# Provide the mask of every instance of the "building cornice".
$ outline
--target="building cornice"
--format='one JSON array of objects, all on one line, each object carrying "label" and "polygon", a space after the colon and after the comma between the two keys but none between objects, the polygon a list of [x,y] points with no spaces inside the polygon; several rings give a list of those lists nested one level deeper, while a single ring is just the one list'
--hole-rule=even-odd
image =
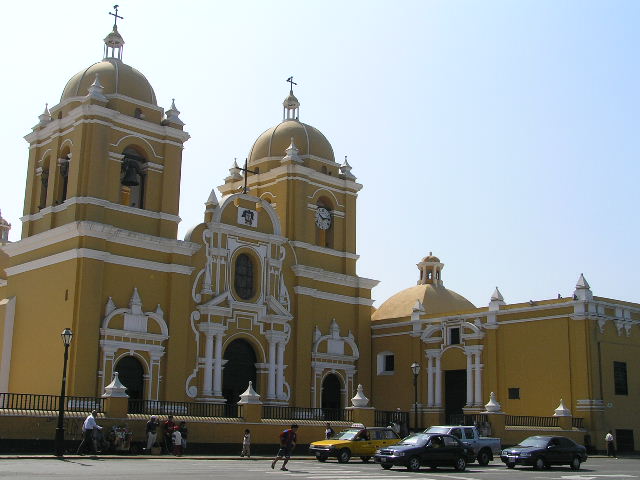
[{"label": "building cornice", "polygon": [[200,245],[192,242],[171,239],[135,232],[96,222],[86,221],[80,221],[63,225],[4,246],[3,250],[12,257],[26,253],[67,240],[84,236],[105,240],[113,243],[166,253],[191,256],[200,249]]},{"label": "building cornice", "polygon": [[359,255],[349,252],[344,252],[303,242],[299,241],[290,241],[289,243],[294,247],[309,250],[314,252],[319,253],[355,260],[359,260]]},{"label": "building cornice", "polygon": [[299,295],[304,295],[319,299],[351,304],[356,305],[363,305],[372,306],[374,301],[374,300],[365,298],[334,294],[311,288],[298,286],[294,288],[294,292]]},{"label": "building cornice", "polygon": [[329,271],[319,268],[302,265],[295,265],[291,267],[295,275],[301,277],[310,278],[319,281],[336,285],[340,285],[355,288],[371,289],[378,285],[380,281],[357,276],[346,275]]},{"label": "building cornice", "polygon": [[190,275],[195,268],[185,265],[164,263],[111,254],[107,252],[84,248],[78,248],[69,250],[14,266],[5,269],[7,276],[11,276],[42,268],[67,261],[85,258],[101,261],[107,263],[167,273],[173,273],[186,275]]},{"label": "building cornice", "polygon": [[93,197],[71,197],[61,204],[44,208],[37,213],[23,216],[19,219],[24,223],[30,221],[39,220],[48,214],[63,211],[68,207],[75,204],[94,205],[125,213],[154,219],[170,221],[178,224],[181,220],[179,216],[161,212],[156,212],[137,208],[118,204],[106,200]]}]

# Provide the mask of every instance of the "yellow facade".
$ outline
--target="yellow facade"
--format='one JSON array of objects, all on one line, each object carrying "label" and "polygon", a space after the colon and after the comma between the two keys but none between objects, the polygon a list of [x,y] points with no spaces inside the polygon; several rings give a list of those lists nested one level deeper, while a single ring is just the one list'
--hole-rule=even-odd
[{"label": "yellow facade", "polygon": [[[629,414],[637,402],[640,383],[637,371],[639,304],[595,297],[581,275],[573,297],[507,305],[497,288],[487,306],[477,308],[462,296],[443,287],[443,263],[431,254],[418,263],[419,283],[393,296],[374,311],[370,291],[378,282],[357,276],[356,221],[358,193],[361,187],[347,162],[337,163],[330,143],[318,129],[299,121],[300,103],[291,90],[283,103],[283,121],[257,136],[245,170],[234,164],[223,184],[208,197],[202,223],[193,227],[185,240],[177,240],[182,149],[189,136],[174,104],[166,111],[158,105],[150,82],[138,71],[122,62],[120,35],[115,27],[103,60],[73,75],[64,89],[60,103],[42,114],[27,139],[29,158],[21,241],[7,243],[8,223],[0,218],[0,388],[4,392],[58,394],[63,344],[53,341],[66,326],[73,330],[67,390],[71,396],[100,396],[116,370],[134,398],[220,403],[235,402],[250,380],[264,404],[335,408],[345,408],[360,383],[378,410],[412,410],[417,392],[418,425],[445,423],[454,415],[481,413],[493,391],[503,413],[526,416],[552,416],[561,399],[575,417],[582,417],[596,446],[608,429],[629,430],[639,443],[640,420]],[[410,364],[421,365],[415,392]]]}]

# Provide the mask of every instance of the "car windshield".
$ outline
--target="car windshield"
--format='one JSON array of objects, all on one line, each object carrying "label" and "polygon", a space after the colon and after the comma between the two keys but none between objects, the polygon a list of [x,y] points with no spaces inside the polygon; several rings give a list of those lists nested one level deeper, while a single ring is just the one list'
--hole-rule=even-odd
[{"label": "car windshield", "polygon": [[399,444],[400,445],[423,446],[425,446],[429,439],[430,439],[431,435],[423,434],[413,434],[403,438]]},{"label": "car windshield", "polygon": [[331,438],[333,440],[353,440],[357,434],[358,434],[359,430],[345,430],[333,435]]},{"label": "car windshield", "polygon": [[520,442],[519,446],[526,447],[544,447],[548,444],[548,440],[549,439],[540,437],[533,436],[527,438],[521,442]]}]

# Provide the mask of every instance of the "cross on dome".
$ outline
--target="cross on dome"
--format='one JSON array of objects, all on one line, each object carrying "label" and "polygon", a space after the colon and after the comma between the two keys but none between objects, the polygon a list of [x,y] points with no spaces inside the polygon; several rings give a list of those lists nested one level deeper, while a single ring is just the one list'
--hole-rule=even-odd
[{"label": "cross on dome", "polygon": [[285,99],[283,103],[283,121],[288,120],[299,120],[299,109],[300,103],[293,93],[293,85],[297,85],[297,83],[293,81],[293,76],[291,76],[285,81],[290,83],[290,90],[289,94]]},{"label": "cross on dome", "polygon": [[118,15],[118,5],[114,5],[115,13],[109,12],[109,14],[114,16],[114,21],[113,30],[104,39],[105,46],[104,53],[104,58],[116,58],[122,61],[122,49],[125,43],[122,37],[117,30],[117,19],[123,19],[123,17]]}]

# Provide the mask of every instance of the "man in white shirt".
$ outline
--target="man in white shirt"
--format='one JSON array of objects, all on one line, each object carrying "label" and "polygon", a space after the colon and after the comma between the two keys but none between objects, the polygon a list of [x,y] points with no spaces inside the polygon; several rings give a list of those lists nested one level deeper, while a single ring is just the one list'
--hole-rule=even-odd
[{"label": "man in white shirt", "polygon": [[83,435],[83,439],[77,450],[77,454],[83,455],[86,447],[89,446],[94,454],[97,454],[96,444],[95,443],[94,430],[100,430],[103,428],[97,424],[95,418],[97,411],[93,410],[89,416],[85,420],[82,427]]}]

